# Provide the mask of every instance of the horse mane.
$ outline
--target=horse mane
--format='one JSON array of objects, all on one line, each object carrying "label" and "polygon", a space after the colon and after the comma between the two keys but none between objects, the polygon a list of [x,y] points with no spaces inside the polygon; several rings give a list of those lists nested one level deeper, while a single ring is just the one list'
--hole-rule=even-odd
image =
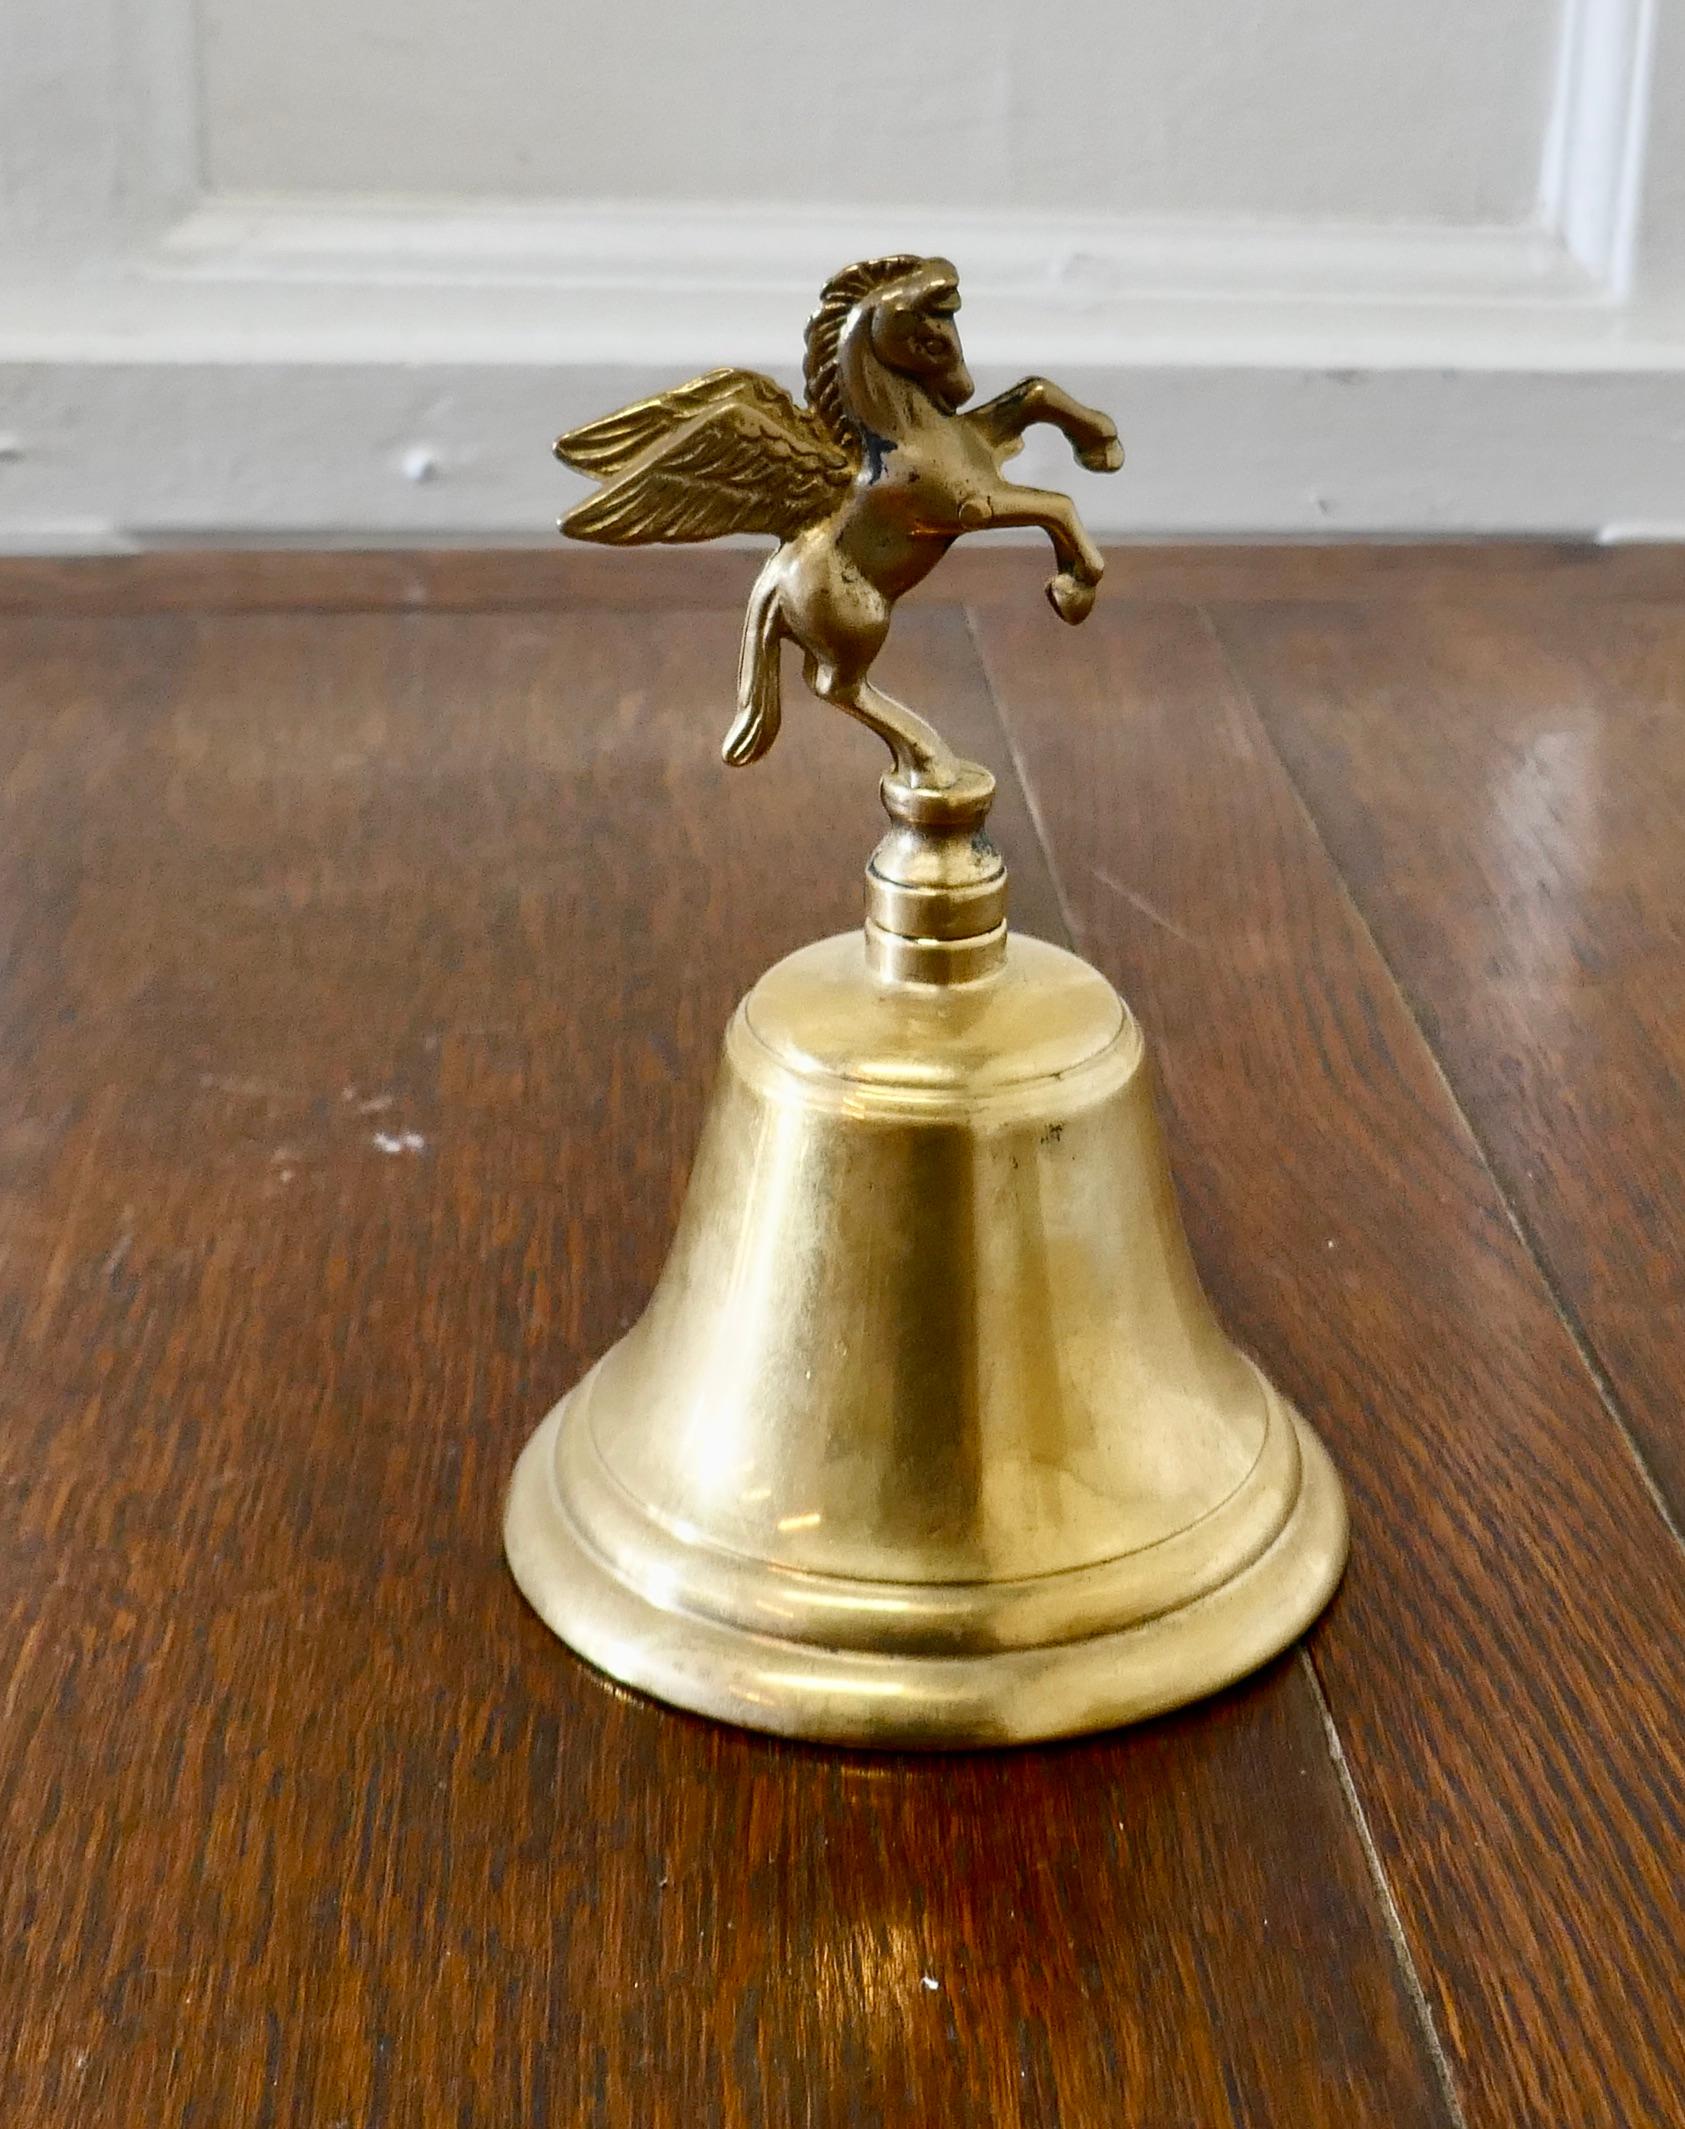
[{"label": "horse mane", "polygon": [[873,291],[908,274],[924,263],[920,255],[890,255],[854,264],[831,278],[822,289],[819,305],[808,322],[805,337],[804,378],[808,405],[829,437],[858,461],[860,449],[859,433],[844,401],[839,366],[839,345],[844,326],[852,309]]}]

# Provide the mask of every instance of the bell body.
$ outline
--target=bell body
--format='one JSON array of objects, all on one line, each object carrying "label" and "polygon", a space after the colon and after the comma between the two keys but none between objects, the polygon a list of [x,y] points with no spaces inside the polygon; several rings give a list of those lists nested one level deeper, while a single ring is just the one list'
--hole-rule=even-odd
[{"label": "bell body", "polygon": [[770,971],[737,1010],[671,1255],[643,1318],[544,1421],[522,1456],[509,1497],[505,1543],[521,1589],[560,1637],[612,1676],[691,1710],[789,1735],[875,1746],[961,1746],[1021,1741],[1110,1726],[1185,1702],[1239,1677],[1291,1641],[1326,1603],[1345,1561],[1346,1521],[1338,1480],[1314,1435],[1218,1327],[1191,1263],[1170,1182],[1140,1030],[1110,985],[1072,954],[1014,935],[986,981],[888,981],[857,932],[804,948]]}]

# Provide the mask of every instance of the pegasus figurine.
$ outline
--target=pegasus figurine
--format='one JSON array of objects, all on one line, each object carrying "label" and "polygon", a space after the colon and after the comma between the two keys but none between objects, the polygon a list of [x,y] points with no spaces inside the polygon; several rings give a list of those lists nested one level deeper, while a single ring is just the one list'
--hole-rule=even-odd
[{"label": "pegasus figurine", "polygon": [[1114,422],[1042,377],[1027,377],[994,399],[966,410],[974,389],[957,330],[958,273],[949,260],[897,254],[851,265],[828,281],[805,333],[805,406],[770,379],[746,369],[722,368],[566,433],[554,445],[558,458],[605,484],[560,522],[570,537],[613,544],[702,541],[732,534],[770,534],[780,542],[751,591],[740,655],[737,714],[722,747],[727,764],[746,765],[764,756],[780,729],[782,641],[798,644],[809,689],[874,730],[892,750],[895,776],[907,786],[949,786],[962,766],[931,724],[872,684],[869,670],[887,635],[895,602],[927,576],[959,536],[978,529],[1040,527],[1051,540],[1058,569],[1045,588],[1057,614],[1074,625],[1090,612],[1104,564],[1068,496],[1006,482],[1000,470],[1034,423],[1051,423],[1069,439],[1078,463],[1095,472],[1117,471],[1123,456]]}]

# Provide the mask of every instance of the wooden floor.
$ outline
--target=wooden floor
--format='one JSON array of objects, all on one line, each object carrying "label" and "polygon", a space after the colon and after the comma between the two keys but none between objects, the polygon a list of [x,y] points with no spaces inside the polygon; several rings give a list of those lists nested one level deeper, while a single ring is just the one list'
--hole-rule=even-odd
[{"label": "wooden floor", "polygon": [[1195,1252],[1226,1321],[1325,1433],[1354,1505],[1351,1573],[1308,1648],[1199,1710],[1078,1746],[917,1762],[789,1748],[674,1715],[613,1688],[569,1657],[519,1601],[499,1553],[499,1495],[528,1428],[637,1311],[664,1252],[724,1017],[772,956],[855,920],[878,763],[866,735],[801,698],[764,767],[720,769],[746,556],[177,557],[0,567],[0,1382],[0,2119],[11,2129],[378,2129],[378,2125],[665,2129],[1660,2129],[1685,2122],[1685,1423],[1685,557],[1518,549],[1124,552],[1087,627],[1062,630],[1040,602],[1041,556],[986,553],[906,611],[883,673],[1003,774],[997,819],[1023,928],[1076,943],[1128,994],[1155,1040]]}]

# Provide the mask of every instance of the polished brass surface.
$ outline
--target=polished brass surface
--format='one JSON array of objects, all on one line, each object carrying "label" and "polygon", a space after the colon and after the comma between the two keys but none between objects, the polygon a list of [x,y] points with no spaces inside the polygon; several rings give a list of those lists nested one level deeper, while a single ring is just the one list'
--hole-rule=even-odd
[{"label": "polished brass surface", "polygon": [[1110,1724],[1210,1691],[1279,1649],[1321,1608],[1345,1554],[1340,1491],[1315,1440],[1218,1329],[1188,1257],[1163,1153],[1139,1028],[1103,979],[1063,949],[1016,937],[993,977],[950,987],[882,981],[856,933],[807,947],[768,972],[737,1012],[668,1266],[642,1319],[556,1411],[527,1451],[512,1495],[507,1542],[517,1578],[548,1623],[607,1671],[681,1704],[755,1726],[864,1744],[936,1745],[1015,1740]]},{"label": "polished brass surface", "polygon": [[[1212,1691],[1281,1649],[1324,1605],[1346,1558],[1344,1499],[1317,1438],[1218,1328],[1188,1255],[1162,1145],[1140,1029],[1109,983],[1071,953],[1006,931],[1006,870],[985,829],[995,779],[865,680],[895,600],[1000,493],[974,471],[1032,418],[1058,419],[1095,466],[1116,463],[1112,425],[1034,380],[970,417],[946,262],[903,258],[851,269],[829,284],[809,340],[809,411],[745,372],[725,371],[574,433],[557,448],[612,483],[566,522],[584,537],[631,540],[771,529],[785,538],[751,601],[739,717],[726,758],[752,761],[776,731],[778,640],[795,635],[816,691],[879,730],[895,758],[880,787],[891,825],[867,865],[865,930],[803,948],[764,975],[734,1016],[678,1232],[642,1319],[546,1419],[521,1456],[508,1503],[505,1544],[519,1585],[554,1631],[612,1675],[683,1706],[771,1731],[858,1744],[937,1747],[1026,1740],[1125,1722]],[[1057,608],[1080,620],[1099,574],[1068,503],[1056,497]]]}]

